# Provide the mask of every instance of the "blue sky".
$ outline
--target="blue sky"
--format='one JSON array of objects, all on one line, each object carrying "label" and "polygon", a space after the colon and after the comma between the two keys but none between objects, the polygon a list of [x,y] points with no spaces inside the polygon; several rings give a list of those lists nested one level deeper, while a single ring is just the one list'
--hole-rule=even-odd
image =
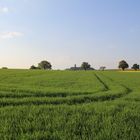
[{"label": "blue sky", "polygon": [[63,69],[74,65],[75,64],[80,65],[84,61],[89,62],[94,68],[98,68],[101,66],[106,66],[109,68],[117,68],[118,61],[125,59],[131,65],[134,63],[140,63],[140,17],[139,19],[140,11],[140,0],[0,0],[0,67],[6,66],[12,68],[29,68],[33,64],[37,65],[42,60],[46,59],[52,63],[54,69]]}]

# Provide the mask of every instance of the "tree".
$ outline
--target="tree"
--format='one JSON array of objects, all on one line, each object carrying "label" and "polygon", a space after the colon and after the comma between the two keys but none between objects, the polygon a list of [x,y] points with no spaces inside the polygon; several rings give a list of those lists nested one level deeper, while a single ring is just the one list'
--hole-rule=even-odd
[{"label": "tree", "polygon": [[129,66],[127,62],[123,60],[119,62],[119,69],[120,67],[123,71],[127,68],[129,68]]},{"label": "tree", "polygon": [[103,71],[107,68],[105,66],[101,66],[99,70],[101,70]]},{"label": "tree", "polygon": [[9,69],[6,67],[2,67],[2,69]]},{"label": "tree", "polygon": [[90,69],[91,66],[89,66],[91,65],[87,63],[89,62],[83,62],[81,66],[81,68],[85,70]]},{"label": "tree", "polygon": [[34,69],[38,69],[38,67],[37,67],[33,65],[29,68],[33,70]]},{"label": "tree", "polygon": [[137,70],[140,68],[140,66],[138,64],[134,64],[132,68],[132,69]]},{"label": "tree", "polygon": [[38,65],[39,68],[41,69],[48,70],[46,69],[51,69],[52,67],[51,63],[47,61],[43,60],[45,61],[41,61]]}]

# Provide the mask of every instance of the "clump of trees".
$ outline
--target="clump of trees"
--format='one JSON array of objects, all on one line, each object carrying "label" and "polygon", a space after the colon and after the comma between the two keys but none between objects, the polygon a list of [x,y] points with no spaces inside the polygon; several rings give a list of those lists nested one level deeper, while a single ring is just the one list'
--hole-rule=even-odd
[{"label": "clump of trees", "polygon": [[86,70],[91,68],[91,65],[87,62],[83,62],[81,66],[82,69]]},{"label": "clump of trees", "polygon": [[99,69],[99,70],[103,71],[107,68],[105,66],[101,66]]},{"label": "clump of trees", "polygon": [[40,69],[39,68],[33,65],[29,68],[34,70],[36,69]]},{"label": "clump of trees", "polygon": [[133,68],[136,72],[139,68],[140,70],[140,66],[138,64],[134,64],[132,67],[132,70]]},{"label": "clump of trees", "polygon": [[52,67],[51,63],[45,60],[44,60],[40,62],[37,67],[33,65],[29,68],[33,70],[38,69],[47,70],[51,70],[52,68]]},{"label": "clump of trees", "polygon": [[2,67],[2,69],[8,69],[8,67]]},{"label": "clump of trees", "polygon": [[42,69],[47,70],[48,69],[52,69],[52,66],[50,62],[46,61],[41,61],[38,65],[39,68]]},{"label": "clump of trees", "polygon": [[119,66],[117,66],[123,70],[123,72],[126,68],[130,68],[129,67],[128,63],[124,60],[123,60],[119,62]]}]

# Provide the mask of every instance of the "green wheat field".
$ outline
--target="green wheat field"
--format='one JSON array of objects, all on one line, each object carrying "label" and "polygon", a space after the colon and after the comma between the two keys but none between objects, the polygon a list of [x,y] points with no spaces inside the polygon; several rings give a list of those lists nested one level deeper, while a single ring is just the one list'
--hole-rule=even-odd
[{"label": "green wheat field", "polygon": [[140,138],[140,72],[101,71],[53,71],[31,70],[0,70],[0,139],[3,140],[139,140]]}]

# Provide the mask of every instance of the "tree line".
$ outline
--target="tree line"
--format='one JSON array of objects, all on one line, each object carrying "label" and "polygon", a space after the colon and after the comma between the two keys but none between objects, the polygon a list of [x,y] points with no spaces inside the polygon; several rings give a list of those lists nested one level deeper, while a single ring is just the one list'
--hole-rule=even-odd
[{"label": "tree line", "polygon": [[[29,68],[32,69],[36,69],[51,70],[52,68],[52,66],[50,62],[45,60],[41,61],[39,64],[38,62],[38,66],[33,65]],[[122,69],[123,71],[128,68],[129,68],[129,64],[124,60],[123,60],[119,62],[118,68]],[[81,69],[85,70],[89,70],[91,67],[91,65],[87,62],[83,62],[81,65]],[[131,68],[131,69],[138,70],[140,69],[140,65],[136,64],[134,64]],[[105,68],[104,66],[103,71]]]},{"label": "tree line", "polygon": [[[32,69],[37,69],[50,70],[52,69],[52,67],[51,63],[45,60],[41,61],[39,64],[38,62],[38,66],[33,65],[29,68]],[[91,68],[91,66],[88,62],[84,62],[81,64],[81,68],[85,70],[87,70]]]}]

